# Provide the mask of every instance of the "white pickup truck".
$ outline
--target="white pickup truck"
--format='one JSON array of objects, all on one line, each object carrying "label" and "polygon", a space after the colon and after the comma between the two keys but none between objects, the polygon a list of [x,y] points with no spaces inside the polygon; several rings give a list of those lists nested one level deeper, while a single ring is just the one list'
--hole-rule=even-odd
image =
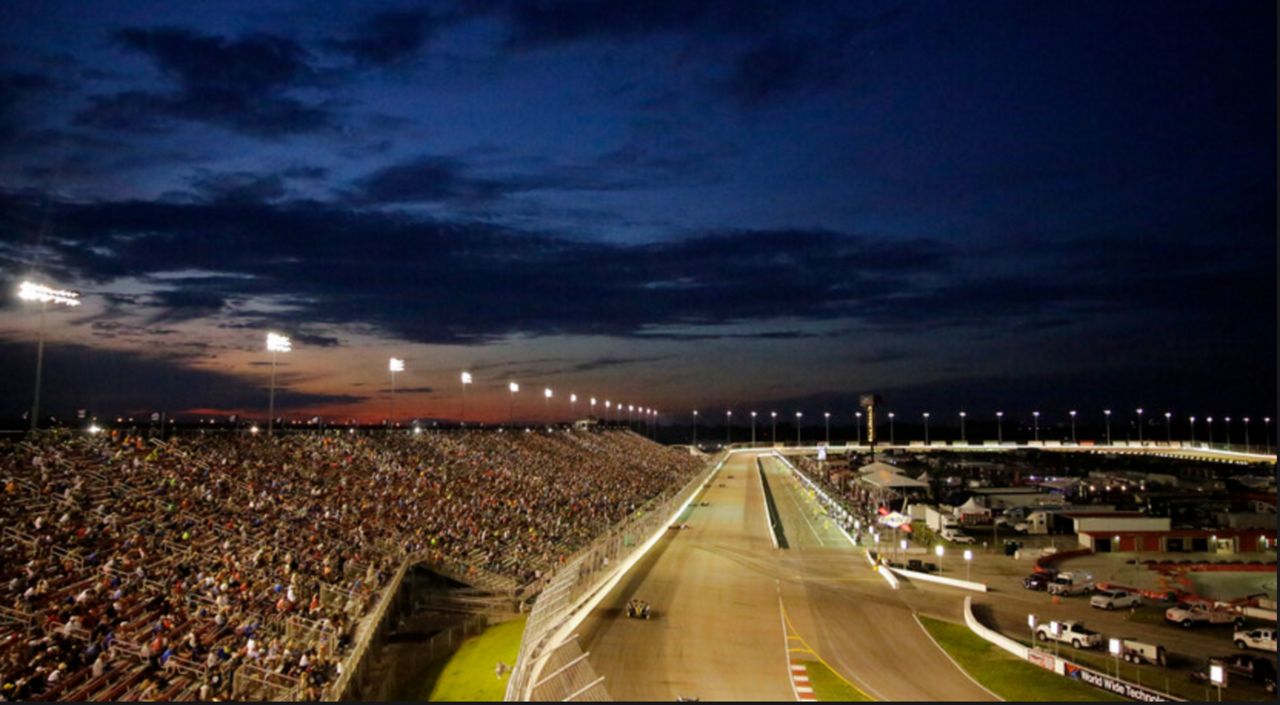
[{"label": "white pickup truck", "polygon": [[968,544],[976,542],[972,537],[951,526],[946,526],[938,533],[942,538],[953,543]]},{"label": "white pickup truck", "polygon": [[1271,628],[1261,628],[1250,630],[1236,630],[1233,635],[1233,642],[1240,649],[1249,648],[1277,653],[1277,639],[1276,630]]},{"label": "white pickup truck", "polygon": [[1102,644],[1102,635],[1086,628],[1081,623],[1073,621],[1057,622],[1058,629],[1056,636],[1052,629],[1052,623],[1041,623],[1036,629],[1036,634],[1039,639],[1048,640],[1054,640],[1069,644],[1076,648],[1094,648]]},{"label": "white pickup truck", "polygon": [[1231,610],[1212,607],[1204,603],[1189,603],[1183,602],[1167,609],[1164,616],[1167,622],[1178,624],[1186,629],[1196,625],[1236,624],[1242,618],[1237,613]]}]

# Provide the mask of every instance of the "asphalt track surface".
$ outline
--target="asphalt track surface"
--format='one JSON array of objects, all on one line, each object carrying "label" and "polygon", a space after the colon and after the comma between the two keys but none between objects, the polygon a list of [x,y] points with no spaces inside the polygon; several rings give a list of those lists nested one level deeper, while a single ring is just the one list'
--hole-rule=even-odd
[{"label": "asphalt track surface", "polygon": [[[789,659],[820,660],[873,698],[884,700],[995,700],[949,660],[917,623],[904,593],[894,591],[871,569],[861,549],[856,549],[826,517],[784,466],[765,458],[766,473],[791,548],[778,550],[772,542],[755,454],[740,453],[730,458],[682,519],[691,528],[669,531],[599,604],[578,629],[581,644],[612,697],[619,700],[673,701],[680,696],[696,696],[703,700],[796,700],[788,672]],[[655,615],[649,621],[626,618],[625,603],[634,596],[651,603]]]}]

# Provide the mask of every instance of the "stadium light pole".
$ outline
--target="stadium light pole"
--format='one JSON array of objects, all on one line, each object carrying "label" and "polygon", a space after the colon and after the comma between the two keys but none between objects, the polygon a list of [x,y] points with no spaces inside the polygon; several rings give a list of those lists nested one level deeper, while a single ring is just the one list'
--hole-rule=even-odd
[{"label": "stadium light pole", "polygon": [[1110,421],[1112,413],[1110,409],[1106,409],[1104,412],[1106,428],[1106,441],[1108,446],[1112,445],[1111,430],[1111,425]]},{"label": "stadium light pole", "polygon": [[861,447],[862,443],[861,431],[862,423],[862,412],[855,412],[856,422],[855,424],[856,428],[856,445]]},{"label": "stadium light pole", "polygon": [[1229,449],[1231,443],[1230,434],[1230,429],[1231,417],[1224,417],[1224,428],[1225,442]]},{"label": "stadium light pole", "polygon": [[829,446],[831,445],[830,434],[830,416],[831,416],[829,412],[824,412],[824,421],[825,429],[826,445]]},{"label": "stadium light pole", "polygon": [[79,293],[73,291],[56,289],[29,281],[24,281],[19,285],[18,298],[24,301],[35,301],[41,304],[40,312],[35,380],[33,400],[30,416],[30,431],[37,430],[39,421],[46,314],[49,303],[73,308],[81,304]]},{"label": "stadium light pole", "polygon": [[998,444],[1002,444],[1003,440],[1002,429],[1002,420],[1004,415],[1002,411],[997,411],[996,414],[997,419],[998,437]]},{"label": "stadium light pole", "polygon": [[1246,453],[1251,453],[1251,447],[1249,433],[1249,427],[1250,417],[1243,417],[1244,429],[1244,434],[1246,449]]},{"label": "stadium light pole", "polygon": [[391,357],[389,361],[389,369],[391,381],[390,394],[389,413],[388,422],[390,427],[394,427],[395,406],[394,408],[395,385],[395,373],[404,371],[405,367],[404,360],[399,358]]},{"label": "stadium light pole", "polygon": [[1139,442],[1141,446],[1143,443],[1143,418],[1144,408],[1137,408],[1136,412],[1138,419],[1138,430]]},{"label": "stadium light pole", "polygon": [[589,399],[589,418],[594,418],[596,403],[597,405],[597,400],[594,396]]},{"label": "stadium light pole", "polygon": [[1195,438],[1195,425],[1196,417],[1193,415],[1189,416],[1190,438],[1190,442],[1194,445],[1196,441]]},{"label": "stadium light pole", "polygon": [[1206,417],[1206,421],[1208,430],[1208,444],[1212,447],[1213,441],[1213,435],[1212,431],[1213,417],[1209,416],[1210,417]]},{"label": "stadium light pole", "polygon": [[272,332],[268,332],[266,342],[267,349],[271,354],[271,375],[270,380],[269,403],[268,436],[273,435],[274,417],[274,397],[276,373],[277,354],[291,352],[291,341],[288,337]]},{"label": "stadium light pole", "polygon": [[895,424],[894,426],[895,412],[888,412],[888,416],[890,428],[890,445],[896,445],[895,436]]},{"label": "stadium light pole", "polygon": [[628,422],[629,428],[633,428],[634,420],[634,416],[635,406],[632,404],[628,404]]},{"label": "stadium light pole", "polygon": [[732,411],[727,409],[726,414],[726,447],[731,444],[732,415]]},{"label": "stadium light pole", "polygon": [[796,420],[797,442],[797,446],[801,446],[801,429],[803,414],[803,412],[797,411],[795,414]]},{"label": "stadium light pole", "polygon": [[1171,444],[1172,440],[1171,422],[1172,414],[1171,412],[1165,412],[1164,416],[1166,420],[1166,436],[1167,442]]},{"label": "stadium light pole", "polygon": [[570,393],[571,421],[576,415],[576,403],[578,399],[576,393]]},{"label": "stadium light pole", "polygon": [[544,413],[547,423],[551,423],[550,401],[553,396],[553,392],[551,388],[544,388]]},{"label": "stadium light pole", "polygon": [[776,444],[777,442],[776,427],[777,411],[771,411],[771,421],[772,425],[771,430],[771,444]]},{"label": "stadium light pole", "polygon": [[693,420],[692,423],[692,432],[693,446],[697,449],[697,432],[698,418],[699,412],[695,409],[692,413]]},{"label": "stadium light pole", "polygon": [[1076,422],[1077,411],[1072,409],[1069,413],[1071,425],[1071,431],[1072,443],[1075,444],[1077,443]]},{"label": "stadium light pole", "polygon": [[514,424],[514,403],[516,392],[517,394],[520,388],[518,383],[514,381],[510,381],[508,385],[509,395],[509,425]]},{"label": "stadium light pole", "polygon": [[1034,435],[1034,440],[1039,443],[1039,427],[1038,423],[1040,415],[1040,411],[1033,411]]},{"label": "stadium light pole", "polygon": [[462,390],[462,395],[460,419],[461,423],[465,426],[466,414],[466,401],[467,389],[473,382],[473,377],[469,371],[461,371],[460,379]]},{"label": "stadium light pole", "polygon": [[925,445],[930,446],[929,427],[930,412],[923,412],[924,425]]},{"label": "stadium light pole", "polygon": [[750,411],[751,421],[751,444],[753,448],[756,443],[756,429],[757,411]]},{"label": "stadium light pole", "polygon": [[967,446],[966,423],[965,425],[966,417],[966,411],[960,411],[959,413],[961,432],[961,443]]},{"label": "stadium light pole", "polygon": [[1271,417],[1264,417],[1264,427],[1266,454],[1271,454],[1272,451],[1270,431]]}]

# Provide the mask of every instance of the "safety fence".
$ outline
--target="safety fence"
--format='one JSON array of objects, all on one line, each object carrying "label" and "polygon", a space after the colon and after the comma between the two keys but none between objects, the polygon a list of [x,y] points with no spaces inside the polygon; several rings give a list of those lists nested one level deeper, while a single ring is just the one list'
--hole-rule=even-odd
[{"label": "safety fence", "polygon": [[676,493],[651,501],[577,553],[549,577],[531,612],[523,634],[519,653],[506,693],[506,700],[609,700],[602,677],[597,676],[576,642],[576,636],[564,636],[589,610],[589,603],[602,597],[610,582],[619,577],[656,541],[723,464],[729,454],[723,453]]}]

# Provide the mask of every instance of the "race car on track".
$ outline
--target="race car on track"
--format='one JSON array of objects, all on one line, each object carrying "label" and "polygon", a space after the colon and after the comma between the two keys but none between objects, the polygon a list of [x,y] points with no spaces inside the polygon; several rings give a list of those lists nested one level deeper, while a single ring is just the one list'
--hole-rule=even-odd
[{"label": "race car on track", "polygon": [[646,620],[650,619],[651,613],[651,606],[645,601],[634,598],[627,602],[627,616],[630,618],[640,619],[642,618]]}]

